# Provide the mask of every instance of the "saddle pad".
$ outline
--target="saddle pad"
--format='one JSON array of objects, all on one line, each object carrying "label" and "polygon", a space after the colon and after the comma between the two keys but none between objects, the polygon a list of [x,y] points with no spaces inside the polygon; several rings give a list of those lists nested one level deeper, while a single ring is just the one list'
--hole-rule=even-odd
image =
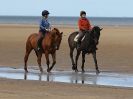
[{"label": "saddle pad", "polygon": [[[76,41],[77,43],[78,39],[79,34],[77,34],[74,39],[75,43]],[[85,37],[86,36],[84,36],[81,41],[83,41]]]}]

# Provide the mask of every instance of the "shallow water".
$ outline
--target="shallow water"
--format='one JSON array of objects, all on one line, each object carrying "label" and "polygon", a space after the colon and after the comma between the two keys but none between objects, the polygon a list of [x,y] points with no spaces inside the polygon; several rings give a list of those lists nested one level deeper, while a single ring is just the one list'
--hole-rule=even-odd
[{"label": "shallow water", "polygon": [[133,88],[133,74],[127,74],[108,72],[102,72],[98,75],[97,76],[95,72],[88,72],[82,73],[80,72],[76,73],[72,71],[53,71],[50,73],[45,73],[47,72],[42,73],[38,72],[40,71],[38,70],[29,69],[29,73],[25,73],[23,69],[15,69],[6,67],[2,67],[1,69],[0,67],[0,78],[16,79],[33,80],[47,81],[52,82],[60,82],[69,83],[82,84],[99,85],[107,86],[122,87],[128,87]]}]

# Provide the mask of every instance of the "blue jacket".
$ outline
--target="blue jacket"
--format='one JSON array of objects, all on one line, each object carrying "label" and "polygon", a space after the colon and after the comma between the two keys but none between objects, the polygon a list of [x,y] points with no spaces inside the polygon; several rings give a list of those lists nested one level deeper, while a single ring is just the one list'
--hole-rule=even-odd
[{"label": "blue jacket", "polygon": [[41,22],[40,23],[40,31],[47,31],[45,30],[50,28],[50,24],[47,19],[42,18]]}]

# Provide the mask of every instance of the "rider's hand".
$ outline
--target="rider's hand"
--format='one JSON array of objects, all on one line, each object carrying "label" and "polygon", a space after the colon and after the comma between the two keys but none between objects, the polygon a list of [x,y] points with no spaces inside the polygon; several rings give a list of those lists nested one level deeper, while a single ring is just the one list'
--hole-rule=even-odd
[{"label": "rider's hand", "polygon": [[47,31],[51,31],[51,28],[47,28],[49,29],[44,29]]}]

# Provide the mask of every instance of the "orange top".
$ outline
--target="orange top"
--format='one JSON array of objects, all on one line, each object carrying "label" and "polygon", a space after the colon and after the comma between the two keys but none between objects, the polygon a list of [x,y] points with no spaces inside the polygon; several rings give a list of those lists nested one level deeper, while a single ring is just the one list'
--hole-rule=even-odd
[{"label": "orange top", "polygon": [[86,18],[80,18],[78,22],[79,30],[90,30],[91,28],[91,26],[89,20]]}]

